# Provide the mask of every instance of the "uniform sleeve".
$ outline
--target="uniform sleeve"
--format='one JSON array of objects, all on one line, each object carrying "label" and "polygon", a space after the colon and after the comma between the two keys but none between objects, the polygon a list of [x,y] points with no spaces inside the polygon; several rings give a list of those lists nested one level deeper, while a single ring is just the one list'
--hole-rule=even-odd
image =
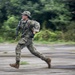
[{"label": "uniform sleeve", "polygon": [[36,21],[34,23],[33,31],[35,32],[39,32],[40,30],[40,23]]},{"label": "uniform sleeve", "polygon": [[21,21],[20,20],[16,29],[16,36],[18,36],[18,31],[19,33]]}]

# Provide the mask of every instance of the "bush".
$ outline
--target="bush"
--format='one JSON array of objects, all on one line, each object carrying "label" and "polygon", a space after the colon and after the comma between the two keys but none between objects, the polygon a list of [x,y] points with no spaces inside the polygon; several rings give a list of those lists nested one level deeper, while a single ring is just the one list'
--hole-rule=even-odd
[{"label": "bush", "polygon": [[[34,40],[39,41],[55,41],[61,39],[61,34],[61,32],[55,32],[55,33],[49,30],[41,30],[40,32],[35,35]],[[60,35],[58,35],[59,33],[60,33]]]},{"label": "bush", "polygon": [[7,41],[7,39],[11,40],[13,37],[14,39],[16,27],[18,23],[18,21],[15,16],[10,16],[12,17],[9,17],[7,21],[4,22],[4,26],[2,27],[4,31],[2,32],[4,32],[3,35],[6,39]]},{"label": "bush", "polygon": [[4,38],[0,37],[0,43],[3,43],[5,41]]},{"label": "bush", "polygon": [[65,34],[65,40],[68,41],[75,41],[75,22],[71,22],[71,23],[67,28],[67,32]]}]

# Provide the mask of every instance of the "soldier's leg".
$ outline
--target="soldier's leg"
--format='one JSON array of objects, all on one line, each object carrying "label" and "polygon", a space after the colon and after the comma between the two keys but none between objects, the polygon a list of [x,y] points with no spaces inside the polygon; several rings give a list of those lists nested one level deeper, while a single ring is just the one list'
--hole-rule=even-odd
[{"label": "soldier's leg", "polygon": [[16,63],[14,64],[10,64],[10,66],[15,68],[19,68],[20,59],[21,55],[21,49],[23,49],[26,45],[27,42],[26,42],[24,38],[22,38],[19,42],[15,50],[16,56]]},{"label": "soldier's leg", "polygon": [[34,48],[33,44],[28,45],[27,47],[31,53],[45,61],[48,65],[48,68],[51,68],[51,59],[46,57],[37,51],[35,47]]},{"label": "soldier's leg", "polygon": [[21,50],[26,46],[23,44],[18,44],[15,50],[16,56],[16,61],[20,61],[21,55]]}]

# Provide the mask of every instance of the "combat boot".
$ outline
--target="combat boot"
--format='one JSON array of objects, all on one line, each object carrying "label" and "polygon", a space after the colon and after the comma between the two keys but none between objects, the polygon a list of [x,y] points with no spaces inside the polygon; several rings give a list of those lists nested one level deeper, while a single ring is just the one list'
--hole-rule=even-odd
[{"label": "combat boot", "polygon": [[51,59],[49,58],[47,58],[45,62],[48,64],[48,68],[51,68]]},{"label": "combat boot", "polygon": [[15,68],[18,69],[19,67],[19,61],[15,62],[17,63],[11,64],[10,65],[10,66]]}]

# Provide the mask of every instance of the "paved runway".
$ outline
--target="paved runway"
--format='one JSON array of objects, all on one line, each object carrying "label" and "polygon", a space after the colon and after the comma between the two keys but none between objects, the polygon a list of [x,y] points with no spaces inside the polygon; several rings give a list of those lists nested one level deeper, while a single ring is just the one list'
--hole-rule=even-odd
[{"label": "paved runway", "polygon": [[46,75],[75,75],[75,46],[73,45],[35,45],[38,51],[42,53],[42,54],[51,58],[52,60],[52,68],[50,69],[47,68],[47,64],[43,61],[33,55],[29,52],[27,48],[24,48],[22,51],[21,63],[23,60],[23,62],[27,62],[29,64],[25,65],[20,65],[20,68],[19,69],[15,69],[9,66],[10,63],[14,63],[15,61],[15,49],[16,45],[14,44],[0,44],[0,75],[43,75],[41,74]]}]

